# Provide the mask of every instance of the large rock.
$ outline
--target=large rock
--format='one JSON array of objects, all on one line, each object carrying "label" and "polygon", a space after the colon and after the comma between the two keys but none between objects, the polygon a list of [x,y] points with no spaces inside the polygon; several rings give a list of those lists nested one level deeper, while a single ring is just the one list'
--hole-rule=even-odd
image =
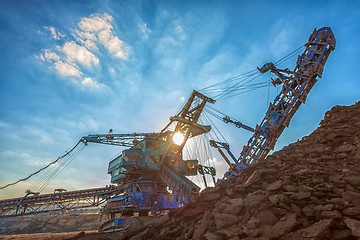
[{"label": "large rock", "polygon": [[335,224],[334,220],[330,219],[326,219],[316,223],[311,226],[304,229],[299,230],[293,233],[288,234],[282,238],[280,239],[283,240],[289,240],[293,239],[300,240],[317,240],[330,239],[331,236],[330,227]]},{"label": "large rock", "polygon": [[301,191],[303,192],[298,192],[294,193],[291,195],[293,199],[294,198],[295,200],[299,200],[307,198],[311,196],[311,193],[307,191]]},{"label": "large rock", "polygon": [[350,216],[360,216],[360,208],[356,207],[350,207],[345,209],[341,212],[345,215]]},{"label": "large rock", "polygon": [[353,236],[350,230],[348,229],[337,229],[332,232],[332,234],[331,239],[334,240],[342,240],[351,239],[352,235]]},{"label": "large rock", "polygon": [[282,181],[280,180],[276,180],[278,181],[273,182],[266,187],[266,190],[269,191],[274,191],[280,189],[282,186]]},{"label": "large rock", "polygon": [[216,213],[214,217],[216,227],[218,228],[216,229],[222,229],[234,224],[238,222],[239,220],[237,216],[232,214],[220,213]]},{"label": "large rock", "polygon": [[202,217],[199,223],[198,221],[194,227],[195,228],[193,234],[192,238],[195,239],[200,239],[204,234],[207,230],[208,229],[208,225],[211,225],[208,223],[210,216],[210,212],[206,210]]},{"label": "large rock", "polygon": [[208,240],[221,240],[224,238],[216,234],[211,232],[207,232],[204,236],[205,239]]},{"label": "large rock", "polygon": [[212,191],[202,195],[202,197],[203,201],[207,202],[214,201],[220,198],[221,197],[221,193]]},{"label": "large rock", "polygon": [[225,237],[227,238],[236,237],[234,236],[242,235],[243,233],[243,229],[241,225],[233,225],[229,227],[224,229],[218,230],[216,233],[223,235],[227,236]]},{"label": "large rock", "polygon": [[246,207],[250,207],[251,208],[256,206],[261,202],[264,200],[265,197],[266,196],[260,193],[253,193],[255,194],[250,193],[244,200],[244,204]]},{"label": "large rock", "polygon": [[229,200],[229,204],[224,210],[225,213],[234,214],[239,214],[243,208],[244,204],[244,200],[241,198],[237,198]]},{"label": "large rock", "polygon": [[336,153],[343,152],[350,152],[356,150],[356,146],[355,146],[351,144],[345,144],[343,145],[342,145],[336,149],[335,150]]},{"label": "large rock", "polygon": [[333,210],[335,211],[324,211],[320,213],[320,216],[326,218],[338,219],[342,218],[342,214],[337,210]]},{"label": "large rock", "polygon": [[342,197],[353,204],[357,207],[360,207],[360,193],[351,191],[345,191],[342,195]]},{"label": "large rock", "polygon": [[356,237],[360,237],[360,221],[353,219],[349,218],[345,218],[344,221],[344,222],[351,231],[354,236]]},{"label": "large rock", "polygon": [[274,213],[269,210],[261,210],[256,216],[257,219],[259,219],[260,225],[268,225],[272,226],[276,224],[279,220],[274,214]]},{"label": "large rock", "polygon": [[297,215],[294,213],[289,213],[286,215],[272,227],[270,228],[264,229],[262,235],[264,237],[268,237],[272,239],[275,239],[280,237],[292,231],[299,223],[297,220]]}]

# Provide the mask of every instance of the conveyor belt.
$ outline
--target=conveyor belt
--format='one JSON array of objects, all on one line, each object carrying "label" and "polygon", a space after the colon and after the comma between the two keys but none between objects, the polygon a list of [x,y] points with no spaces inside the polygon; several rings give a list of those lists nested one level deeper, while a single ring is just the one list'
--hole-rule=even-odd
[{"label": "conveyor belt", "polygon": [[107,201],[107,199],[120,194],[124,192],[124,188],[121,186],[109,186],[109,187],[89,189],[65,192],[57,192],[50,194],[43,194],[10,199],[0,200],[0,217],[21,215],[28,214],[32,214],[42,212],[57,211],[67,209],[83,208],[88,207],[92,207],[97,206]]}]

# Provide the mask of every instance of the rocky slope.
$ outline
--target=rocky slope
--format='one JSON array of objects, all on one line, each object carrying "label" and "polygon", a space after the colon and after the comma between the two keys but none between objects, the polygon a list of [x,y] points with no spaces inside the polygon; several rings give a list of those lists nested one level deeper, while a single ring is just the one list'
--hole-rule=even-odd
[{"label": "rocky slope", "polygon": [[297,142],[292,144],[273,154],[264,161],[256,164],[245,170],[241,176],[233,178],[216,186],[205,190],[188,206],[170,212],[169,216],[164,216],[155,223],[143,229],[117,237],[120,239],[199,239],[214,240],[229,239],[236,240],[240,239],[253,240],[281,239],[283,240],[360,239],[360,102],[348,107],[337,106],[327,112],[319,127],[310,135]]}]

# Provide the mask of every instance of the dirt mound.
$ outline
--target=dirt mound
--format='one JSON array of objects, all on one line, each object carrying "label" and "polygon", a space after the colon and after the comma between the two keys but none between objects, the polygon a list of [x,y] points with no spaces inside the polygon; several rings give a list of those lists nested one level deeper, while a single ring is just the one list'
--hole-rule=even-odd
[{"label": "dirt mound", "polygon": [[[352,106],[347,107],[337,106],[327,112],[319,127],[310,135],[297,142],[286,147],[270,156],[264,161],[247,168],[241,175],[228,180],[213,188],[206,189],[188,206],[170,212],[169,216],[165,216],[160,219],[161,224],[154,223],[136,235],[132,235],[131,239],[202,239],[213,240],[230,239],[234,240],[241,239],[281,239],[286,240],[319,239],[360,239],[360,101]],[[130,235],[126,234],[128,240]]]}]

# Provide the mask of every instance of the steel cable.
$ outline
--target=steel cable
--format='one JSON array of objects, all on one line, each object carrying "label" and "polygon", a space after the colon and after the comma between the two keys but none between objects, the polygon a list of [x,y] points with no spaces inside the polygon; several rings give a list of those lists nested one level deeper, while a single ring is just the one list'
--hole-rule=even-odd
[{"label": "steel cable", "polygon": [[20,182],[28,180],[28,179],[37,174],[41,172],[51,166],[55,164],[60,160],[66,156],[70,153],[79,145],[81,141],[80,141],[68,152],[67,152],[63,155],[59,157],[54,161],[50,163],[44,167],[38,170],[26,177],[18,180],[14,182],[10,183],[0,187],[0,190],[19,183]]}]

